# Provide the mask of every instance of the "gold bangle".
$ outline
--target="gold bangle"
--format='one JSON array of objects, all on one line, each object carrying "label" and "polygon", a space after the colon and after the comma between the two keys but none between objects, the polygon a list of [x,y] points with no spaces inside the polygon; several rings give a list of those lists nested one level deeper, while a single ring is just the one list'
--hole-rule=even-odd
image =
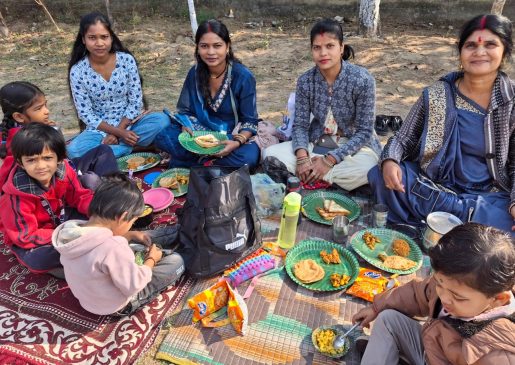
[{"label": "gold bangle", "polygon": [[336,163],[333,164],[325,155],[322,159],[322,162],[327,166],[331,168],[333,168]]}]

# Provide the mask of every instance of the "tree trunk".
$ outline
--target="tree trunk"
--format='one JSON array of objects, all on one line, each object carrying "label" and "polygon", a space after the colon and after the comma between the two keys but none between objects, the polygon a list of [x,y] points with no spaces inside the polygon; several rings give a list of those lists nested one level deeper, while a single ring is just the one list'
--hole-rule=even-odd
[{"label": "tree trunk", "polygon": [[111,24],[111,26],[114,26],[114,19],[113,19],[110,7],[110,0],[105,0],[105,2],[106,10],[109,21]]},{"label": "tree trunk", "polygon": [[52,16],[43,2],[43,0],[34,0],[35,2],[43,8],[45,12],[48,16],[56,28],[58,32],[61,32],[61,30],[54,20]]},{"label": "tree trunk", "polygon": [[377,37],[379,34],[379,26],[380,22],[379,11],[380,0],[360,0],[359,17],[359,23],[358,34],[363,35],[366,37]]},{"label": "tree trunk", "polygon": [[506,0],[494,0],[491,11],[492,14],[498,15],[502,15],[503,8]]},{"label": "tree trunk", "polygon": [[193,36],[194,39],[198,27],[197,20],[194,3],[194,0],[188,0],[188,4],[190,20]]},{"label": "tree trunk", "polygon": [[2,15],[1,10],[0,12],[0,36],[6,37],[6,39],[9,35],[9,30]]}]

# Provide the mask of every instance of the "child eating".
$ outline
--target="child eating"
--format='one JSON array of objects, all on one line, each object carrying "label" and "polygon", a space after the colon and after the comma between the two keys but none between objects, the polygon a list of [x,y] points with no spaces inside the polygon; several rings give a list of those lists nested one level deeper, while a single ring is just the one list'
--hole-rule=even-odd
[{"label": "child eating", "polygon": [[[361,326],[368,326],[370,322],[377,318],[360,364],[399,364],[400,355],[411,364],[487,364],[504,365],[515,364],[515,302],[513,292],[515,281],[515,246],[509,234],[494,228],[475,223],[466,223],[455,228],[441,238],[438,244],[429,251],[434,274],[425,280],[415,279],[407,284],[376,296],[372,306],[363,309],[353,316],[353,322],[361,321]],[[423,326],[411,317],[428,317]],[[364,348],[366,339],[357,339],[356,346]]]},{"label": "child eating", "polygon": [[[158,240],[159,231],[139,232],[130,230],[136,219],[143,213],[144,207],[143,197],[137,186],[124,175],[116,175],[101,183],[95,191],[95,195],[89,207],[89,221],[70,220],[57,228],[52,236],[52,243],[61,256],[61,261],[69,287],[84,309],[94,314],[105,315],[109,314],[126,315],[132,314],[142,306],[149,302],[168,286],[174,283],[184,273],[184,265],[182,257],[176,253],[167,256],[154,244],[150,244],[151,240]],[[135,256],[127,242],[132,240],[145,243],[149,248],[142,265],[136,265]],[[159,238],[166,240],[161,245],[166,248],[174,237],[161,235]]]}]

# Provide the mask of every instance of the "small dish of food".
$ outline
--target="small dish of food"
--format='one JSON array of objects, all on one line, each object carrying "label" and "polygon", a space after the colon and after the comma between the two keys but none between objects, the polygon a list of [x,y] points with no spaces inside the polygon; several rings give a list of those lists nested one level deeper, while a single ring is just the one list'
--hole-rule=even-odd
[{"label": "small dish of food", "polygon": [[147,226],[152,222],[153,218],[153,214],[154,210],[152,206],[145,203],[145,207],[143,212],[141,216],[134,222],[133,226],[136,228],[143,228]]},{"label": "small dish of food", "polygon": [[351,345],[351,341],[349,336],[345,337],[345,343],[343,347],[336,349],[333,346],[334,339],[339,335],[345,334],[345,328],[341,325],[335,325],[333,326],[322,326],[313,330],[312,335],[312,340],[313,344],[317,351],[326,356],[333,358],[339,358],[344,356],[350,349]]}]

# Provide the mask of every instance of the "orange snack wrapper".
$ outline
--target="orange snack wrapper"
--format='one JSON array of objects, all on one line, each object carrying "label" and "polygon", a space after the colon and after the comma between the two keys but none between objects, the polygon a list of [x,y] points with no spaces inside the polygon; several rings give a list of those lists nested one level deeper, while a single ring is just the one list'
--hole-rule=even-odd
[{"label": "orange snack wrapper", "polygon": [[348,289],[347,289],[346,293],[361,298],[370,302],[373,302],[375,295],[382,293],[386,288],[389,279],[384,277],[381,272],[365,268],[360,268],[359,274],[353,285]]},{"label": "orange snack wrapper", "polygon": [[[232,288],[226,280],[221,280],[210,288],[196,295],[188,300],[189,307],[193,309],[193,322],[201,321],[203,327],[221,327],[230,323],[236,331],[241,334],[246,334],[247,326],[248,311],[247,306],[240,294]],[[228,318],[218,321],[213,321],[218,317],[226,313]]]},{"label": "orange snack wrapper", "polygon": [[197,322],[203,318],[217,311],[228,304],[229,296],[229,291],[227,283],[224,279],[202,292],[197,294],[188,300],[188,305],[194,311],[193,316],[193,321]]}]

